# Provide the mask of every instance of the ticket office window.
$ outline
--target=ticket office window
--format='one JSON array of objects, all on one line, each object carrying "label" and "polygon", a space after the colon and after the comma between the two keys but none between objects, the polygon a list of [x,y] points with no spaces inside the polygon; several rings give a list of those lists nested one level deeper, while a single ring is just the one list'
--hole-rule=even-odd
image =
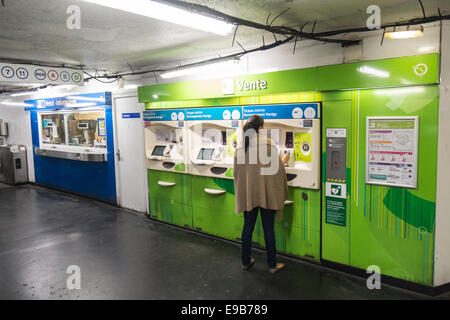
[{"label": "ticket office window", "polygon": [[78,146],[94,148],[106,148],[105,116],[104,112],[85,112],[81,113],[72,113],[67,115],[68,137],[69,137],[68,141],[70,146]]},{"label": "ticket office window", "polygon": [[45,144],[63,145],[66,144],[65,136],[64,123],[64,114],[45,114],[41,116],[42,122],[41,121],[42,128],[42,143]]},{"label": "ticket office window", "polygon": [[46,114],[41,114],[41,140],[44,145],[62,145],[72,147],[94,148],[99,149],[106,149],[106,132],[105,111],[97,111],[75,112],[70,112]]}]

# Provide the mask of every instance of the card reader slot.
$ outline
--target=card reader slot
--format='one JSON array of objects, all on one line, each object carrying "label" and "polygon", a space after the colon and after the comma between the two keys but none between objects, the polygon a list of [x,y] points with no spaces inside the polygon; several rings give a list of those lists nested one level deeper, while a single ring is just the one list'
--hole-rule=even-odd
[{"label": "card reader slot", "polygon": [[294,180],[297,176],[297,174],[287,174],[286,177],[287,175],[287,180],[288,182]]},{"label": "card reader slot", "polygon": [[162,164],[164,168],[168,169],[172,169],[175,165],[175,163],[171,162],[163,162],[163,164]]},{"label": "card reader slot", "polygon": [[218,175],[223,175],[221,174],[227,173],[225,172],[229,169],[228,168],[220,167],[213,167],[210,169],[211,173]]}]

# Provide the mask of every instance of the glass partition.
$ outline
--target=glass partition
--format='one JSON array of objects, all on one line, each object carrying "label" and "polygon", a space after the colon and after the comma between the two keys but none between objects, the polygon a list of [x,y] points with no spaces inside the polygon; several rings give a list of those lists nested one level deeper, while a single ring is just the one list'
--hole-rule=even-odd
[{"label": "glass partition", "polygon": [[106,127],[105,114],[104,110],[92,110],[94,111],[41,113],[41,139],[43,144],[64,145],[69,146],[89,148],[106,148]]},{"label": "glass partition", "polygon": [[42,142],[45,144],[65,144],[64,116],[63,114],[43,114],[41,118],[42,123]]},{"label": "glass partition", "polygon": [[95,111],[93,112],[73,113],[67,114],[68,140],[68,144],[74,146],[92,147],[101,148],[106,148],[105,116],[104,112]]}]

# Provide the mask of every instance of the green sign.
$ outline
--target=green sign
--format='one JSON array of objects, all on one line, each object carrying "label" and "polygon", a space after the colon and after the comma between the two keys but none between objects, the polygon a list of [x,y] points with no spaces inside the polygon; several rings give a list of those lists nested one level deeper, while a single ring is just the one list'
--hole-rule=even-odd
[{"label": "green sign", "polygon": [[295,161],[309,162],[309,164],[312,160],[311,155],[312,157],[311,148],[312,143],[312,138],[311,133],[307,132],[295,132],[294,140],[295,150]]},{"label": "green sign", "polygon": [[439,54],[434,54],[352,63],[273,72],[262,74],[240,76],[233,79],[217,79],[181,82],[170,83],[140,87],[138,89],[139,102],[174,101],[219,98],[238,96],[251,96],[298,92],[341,90],[357,88],[380,88],[404,86],[414,86],[439,83]]},{"label": "green sign", "polygon": [[[346,226],[346,199],[331,197],[326,197],[326,223],[341,226]],[[337,191],[339,193],[343,191],[339,188]]]}]

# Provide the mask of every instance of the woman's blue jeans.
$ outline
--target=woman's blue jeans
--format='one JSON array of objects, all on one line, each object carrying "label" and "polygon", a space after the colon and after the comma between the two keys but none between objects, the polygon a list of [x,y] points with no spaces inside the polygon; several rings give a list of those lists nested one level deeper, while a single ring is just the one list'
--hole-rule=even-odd
[{"label": "woman's blue jeans", "polygon": [[248,212],[244,212],[244,225],[242,233],[242,265],[247,267],[250,263],[252,237],[258,214],[258,210],[260,210],[262,223],[264,234],[264,238],[266,246],[267,256],[267,261],[270,268],[276,268],[276,246],[274,226],[275,211],[257,207],[252,210]]}]

